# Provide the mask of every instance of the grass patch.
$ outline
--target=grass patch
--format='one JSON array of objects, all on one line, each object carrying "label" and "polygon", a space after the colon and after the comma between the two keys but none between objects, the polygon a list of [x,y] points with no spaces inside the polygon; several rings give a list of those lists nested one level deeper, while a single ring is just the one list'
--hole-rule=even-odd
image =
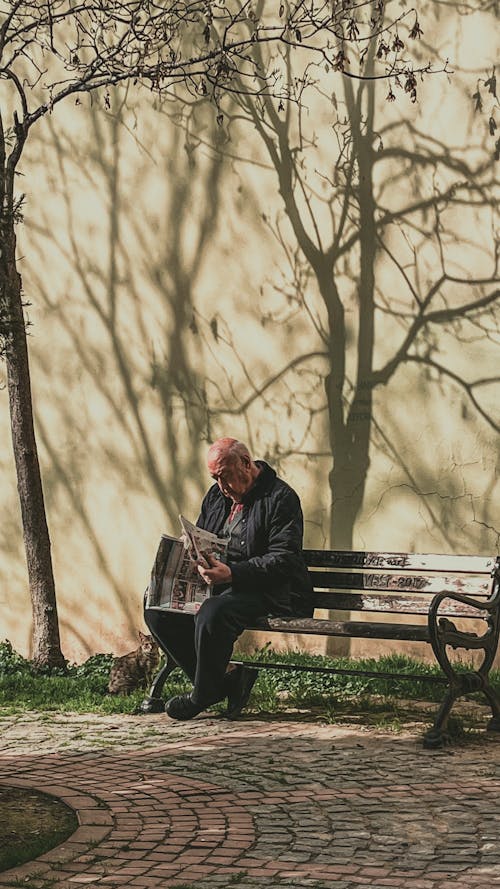
[{"label": "grass patch", "polygon": [[1,787],[0,792],[0,872],[32,860],[58,845],[74,833],[78,826],[78,821],[74,811],[59,800],[37,791],[13,787]]},{"label": "grass patch", "polygon": [[[107,694],[106,683],[99,682],[90,677],[85,678],[70,676],[45,676],[27,675],[5,677],[0,675],[0,709],[5,715],[30,711],[40,711],[112,714],[131,714],[136,712],[145,695],[144,690],[138,690],[127,696]],[[173,694],[181,693],[189,687],[180,674],[176,682],[169,684]]]},{"label": "grass patch", "polygon": [[[399,698],[428,701],[440,701],[444,695],[445,685],[429,682],[428,678],[443,678],[443,674],[438,665],[425,663],[405,655],[394,654],[373,658],[352,659],[345,657],[328,657],[299,652],[280,652],[265,649],[241,656],[241,660],[284,664],[360,671],[358,676],[310,672],[292,669],[286,671],[262,670],[254,687],[251,700],[254,706],[267,709],[278,707],[285,702],[287,706],[319,706],[331,697],[339,702],[376,695],[385,699]],[[364,670],[376,673],[391,673],[406,676],[413,674],[421,678],[387,678],[382,675],[371,678],[363,674]],[[490,673],[491,684],[500,692],[500,670]],[[471,667],[466,663],[457,663],[457,671],[467,672]],[[484,696],[471,694],[468,699],[484,700]]]},{"label": "grass patch", "polygon": [[[30,711],[97,713],[103,714],[134,713],[145,696],[144,690],[140,689],[127,696],[107,694],[107,688],[111,666],[114,658],[113,654],[96,654],[80,665],[68,665],[66,670],[57,669],[44,671],[36,670],[31,663],[13,650],[10,641],[0,642],[0,708],[4,715]],[[179,670],[171,684],[173,694],[179,693],[190,687]]]},{"label": "grass patch", "polygon": [[[300,669],[280,670],[261,670],[250,699],[250,708],[258,712],[277,712],[292,708],[302,709],[321,708],[327,718],[333,719],[355,702],[357,707],[377,711],[382,700],[386,713],[389,705],[399,699],[429,702],[441,701],[445,686],[425,681],[426,677],[443,677],[439,666],[398,654],[356,660],[344,657],[327,657],[300,652],[275,652],[267,648],[240,656],[242,660],[284,664],[360,671],[356,676],[304,671]],[[68,665],[67,670],[36,671],[32,664],[15,652],[8,641],[0,644],[0,706],[2,714],[36,711],[95,713],[105,714],[134,713],[145,696],[144,690],[138,690],[127,696],[106,694],[113,654],[95,654],[81,665]],[[191,686],[179,669],[170,674],[163,693],[164,698],[187,691]],[[415,674],[416,678],[407,679],[389,678],[380,675],[370,678],[363,674],[363,669],[374,673]],[[500,691],[500,670],[491,673],[492,686]],[[468,695],[466,699],[484,701],[483,696],[479,693]],[[467,663],[457,664],[457,669],[465,671],[471,668]],[[399,716],[394,712],[394,727],[396,731]]]}]

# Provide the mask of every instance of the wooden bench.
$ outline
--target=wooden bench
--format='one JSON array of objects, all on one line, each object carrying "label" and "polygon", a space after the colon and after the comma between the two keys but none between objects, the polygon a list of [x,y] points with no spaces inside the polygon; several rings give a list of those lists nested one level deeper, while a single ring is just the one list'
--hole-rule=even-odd
[{"label": "wooden bench", "polygon": [[[461,696],[474,692],[483,692],[493,714],[488,724],[488,730],[500,731],[500,698],[490,684],[489,674],[497,650],[500,627],[500,557],[465,556],[353,551],[306,550],[304,554],[313,583],[315,609],[349,613],[348,620],[334,614],[327,618],[266,618],[248,629],[284,634],[290,633],[320,636],[418,642],[430,644],[444,675],[439,677],[331,668],[298,666],[233,659],[253,669],[271,668],[281,670],[299,669],[351,675],[361,673],[366,676],[425,680],[442,683],[447,689],[433,726],[424,737],[424,747],[439,747],[448,741],[447,721],[454,702]],[[169,659],[157,675],[141,708],[145,712],[160,712],[164,707],[161,692],[166,679],[176,664]],[[448,654],[448,648],[480,653],[480,664],[465,671],[457,671]],[[377,620],[376,615],[390,615],[390,620]],[[471,629],[470,620],[483,622],[478,625]]]}]

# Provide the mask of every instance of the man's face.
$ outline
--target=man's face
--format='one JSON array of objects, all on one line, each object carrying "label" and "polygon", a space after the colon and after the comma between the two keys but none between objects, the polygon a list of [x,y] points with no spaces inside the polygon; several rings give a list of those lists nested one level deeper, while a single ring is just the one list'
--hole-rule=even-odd
[{"label": "man's face", "polygon": [[227,497],[237,503],[241,501],[244,495],[252,485],[254,480],[251,468],[251,462],[249,457],[245,456],[229,457],[220,455],[208,460],[208,469],[212,477],[217,483],[222,493]]}]

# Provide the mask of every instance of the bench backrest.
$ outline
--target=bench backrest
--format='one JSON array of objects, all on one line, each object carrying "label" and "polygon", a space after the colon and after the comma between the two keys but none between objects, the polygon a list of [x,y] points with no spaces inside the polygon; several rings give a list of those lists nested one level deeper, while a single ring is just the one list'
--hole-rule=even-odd
[{"label": "bench backrest", "polygon": [[[376,612],[406,614],[427,614],[433,596],[440,592],[457,593],[480,599],[486,599],[491,595],[495,577],[499,572],[499,559],[494,557],[353,551],[304,550],[315,593],[315,607],[331,610]],[[439,610],[442,615],[478,618],[486,614],[465,604],[446,599]]]}]

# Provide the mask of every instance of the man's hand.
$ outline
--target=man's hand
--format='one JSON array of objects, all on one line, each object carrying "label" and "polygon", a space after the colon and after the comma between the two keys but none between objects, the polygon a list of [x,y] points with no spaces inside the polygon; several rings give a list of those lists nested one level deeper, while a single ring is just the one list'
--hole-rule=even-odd
[{"label": "man's hand", "polygon": [[232,577],[231,571],[228,565],[218,559],[212,555],[208,555],[209,567],[206,567],[200,564],[198,566],[198,571],[205,582],[209,584],[226,583],[231,581]]}]

